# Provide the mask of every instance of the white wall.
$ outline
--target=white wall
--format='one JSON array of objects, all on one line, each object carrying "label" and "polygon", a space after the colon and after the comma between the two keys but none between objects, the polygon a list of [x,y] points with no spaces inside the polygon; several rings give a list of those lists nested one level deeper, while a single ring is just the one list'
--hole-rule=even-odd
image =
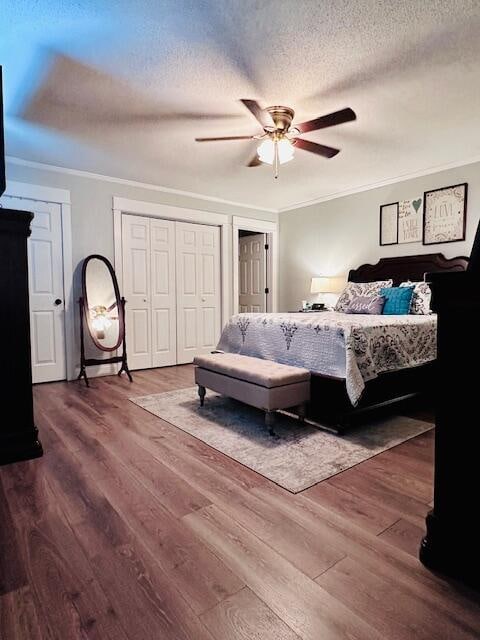
[{"label": "white wall", "polygon": [[[55,171],[45,168],[27,166],[7,161],[6,169],[7,177],[7,192],[9,180],[64,189],[71,191],[72,242],[74,291],[73,292],[75,302],[81,294],[81,265],[85,257],[93,253],[102,254],[114,264],[114,245],[112,199],[115,196],[156,203],[160,203],[197,210],[228,214],[230,218],[234,215],[272,221],[276,221],[278,217],[276,213],[207,200],[140,187],[68,173]],[[79,339],[78,314],[75,313],[76,362],[79,363]],[[97,351],[95,357],[102,357]]]},{"label": "white wall", "polygon": [[7,181],[15,181],[66,189],[71,192],[72,241],[74,280],[76,298],[80,295],[78,272],[84,258],[93,253],[104,255],[114,264],[114,245],[112,200],[113,196],[123,197],[143,201],[227,214],[231,217],[237,215],[268,220],[277,220],[277,214],[248,208],[238,207],[232,205],[180,195],[93,178],[15,164],[7,161]]},{"label": "white wall", "polygon": [[113,244],[113,228],[112,197],[115,196],[200,210],[271,220],[277,220],[277,214],[248,208],[238,207],[232,205],[138,187],[76,175],[15,164],[7,161],[7,181],[11,180],[71,190],[73,250],[74,267],[91,253],[101,253],[113,262],[114,255]]},{"label": "white wall", "polygon": [[[350,268],[356,267],[364,263],[375,263],[382,257],[441,252],[446,256],[469,255],[480,216],[480,162],[461,167],[324,202],[303,208],[280,213],[280,311],[291,311],[297,309],[302,299],[312,299],[309,289],[311,277],[315,275],[347,275]],[[422,192],[463,182],[468,182],[467,233],[465,242],[424,246],[419,243],[379,247],[379,209],[381,204],[423,196]]]}]

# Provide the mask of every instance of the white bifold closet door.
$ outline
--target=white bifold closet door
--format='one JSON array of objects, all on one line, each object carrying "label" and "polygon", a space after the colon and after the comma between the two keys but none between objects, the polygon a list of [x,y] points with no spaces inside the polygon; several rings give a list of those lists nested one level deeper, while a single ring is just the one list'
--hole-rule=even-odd
[{"label": "white bifold closet door", "polygon": [[176,364],[176,306],[175,283],[175,223],[170,221],[126,215],[122,215],[123,268],[123,292],[127,301],[126,306],[127,348],[129,365],[131,369],[149,368]]},{"label": "white bifold closet door", "polygon": [[156,367],[191,362],[195,355],[210,352],[217,344],[220,333],[220,228],[123,214],[122,219],[123,291],[126,301],[127,352],[130,369],[138,369]]},{"label": "white bifold closet door", "polygon": [[221,311],[220,306],[220,227],[176,222],[176,279],[177,301],[177,360],[179,364],[191,362],[195,355],[208,354],[215,348],[220,336]]}]

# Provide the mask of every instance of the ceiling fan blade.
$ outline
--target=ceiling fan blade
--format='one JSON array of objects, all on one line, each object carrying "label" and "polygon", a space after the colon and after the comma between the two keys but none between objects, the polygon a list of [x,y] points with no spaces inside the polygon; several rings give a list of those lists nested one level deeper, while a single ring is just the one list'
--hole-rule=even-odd
[{"label": "ceiling fan blade", "polygon": [[249,140],[254,138],[254,136],[228,136],[224,137],[205,137],[195,138],[195,141],[199,142],[216,141],[240,140]]},{"label": "ceiling fan blade", "polygon": [[327,158],[331,158],[338,154],[340,150],[338,149],[323,145],[307,140],[296,138],[295,141],[295,147],[317,154]]},{"label": "ceiling fan blade", "polygon": [[351,121],[356,119],[356,114],[352,109],[346,108],[306,122],[294,125],[294,127],[302,133],[329,127],[341,124],[345,122]]},{"label": "ceiling fan blade", "polygon": [[275,127],[275,124],[269,112],[262,109],[259,104],[254,100],[242,99],[240,101],[252,114],[260,124],[264,127]]},{"label": "ceiling fan blade", "polygon": [[255,154],[247,165],[249,167],[256,167],[261,165],[262,163],[260,159],[259,158],[257,153],[255,153]]},{"label": "ceiling fan blade", "polygon": [[114,120],[119,124],[147,124],[158,124],[169,121],[182,121],[197,120],[201,121],[212,120],[220,120],[235,119],[239,117],[237,114],[211,114],[195,112],[164,112],[159,107],[158,111],[145,112],[129,113],[117,118],[111,115],[109,119]]},{"label": "ceiling fan blade", "polygon": [[232,123],[245,116],[241,113],[209,113],[202,110],[188,109],[180,110],[175,105],[159,103],[148,94],[142,92],[105,72],[87,65],[71,57],[38,47],[36,54],[35,73],[28,69],[29,75],[36,78],[33,83],[28,83],[29,90],[17,104],[15,115],[23,120],[58,130],[74,132],[82,137],[99,139],[99,132],[114,135],[116,128],[121,126],[142,127],[154,127],[176,123],[200,121],[220,122],[229,119],[231,124],[225,128],[232,130]]}]

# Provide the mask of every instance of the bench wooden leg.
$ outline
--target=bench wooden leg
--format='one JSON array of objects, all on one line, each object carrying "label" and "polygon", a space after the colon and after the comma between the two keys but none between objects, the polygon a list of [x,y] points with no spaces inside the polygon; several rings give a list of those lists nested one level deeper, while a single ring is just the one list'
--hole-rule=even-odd
[{"label": "bench wooden leg", "polygon": [[206,393],[206,389],[204,386],[200,385],[198,385],[198,394],[200,398],[200,406],[203,407],[204,405],[204,400]]},{"label": "bench wooden leg", "polygon": [[269,434],[273,436],[276,436],[273,426],[275,422],[275,411],[268,411],[268,409],[265,413],[265,423],[268,428]]},{"label": "bench wooden leg", "polygon": [[306,409],[306,405],[307,404],[303,403],[299,405],[298,404],[297,411],[300,422],[304,422],[305,421]]}]

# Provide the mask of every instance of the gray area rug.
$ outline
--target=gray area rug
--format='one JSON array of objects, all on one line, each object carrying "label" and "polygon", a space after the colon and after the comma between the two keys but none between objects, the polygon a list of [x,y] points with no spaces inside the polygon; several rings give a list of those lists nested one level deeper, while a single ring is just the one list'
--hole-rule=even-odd
[{"label": "gray area rug", "polygon": [[269,479],[293,493],[297,493],[323,480],[349,468],[432,428],[433,424],[405,417],[395,416],[358,427],[344,436],[338,436],[282,414],[277,414],[275,429],[276,437],[270,436],[264,425],[264,412],[208,391],[204,408],[200,407],[196,387],[179,390],[129,399],[134,403]]}]

